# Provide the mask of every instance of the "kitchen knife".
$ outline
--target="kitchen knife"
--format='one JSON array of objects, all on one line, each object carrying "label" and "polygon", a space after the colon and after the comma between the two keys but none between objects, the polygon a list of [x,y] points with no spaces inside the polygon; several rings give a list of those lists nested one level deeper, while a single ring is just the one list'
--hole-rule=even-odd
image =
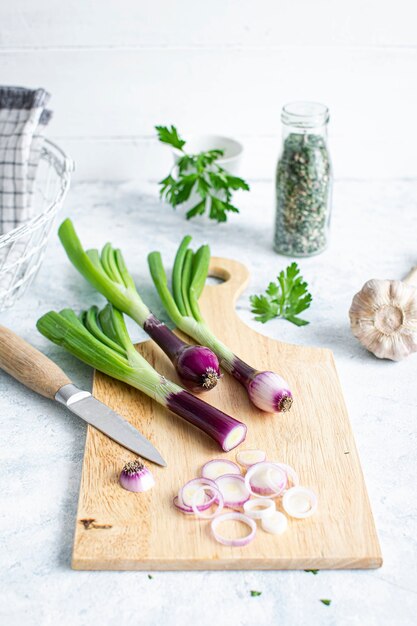
[{"label": "kitchen knife", "polygon": [[0,325],[0,368],[4,370],[27,387],[45,397],[55,400],[68,408],[72,412],[126,448],[141,456],[161,466],[166,466],[166,462],[152,444],[135,428],[127,421],[107,406],[96,399],[88,392],[79,389],[54,362],[7,328]]}]

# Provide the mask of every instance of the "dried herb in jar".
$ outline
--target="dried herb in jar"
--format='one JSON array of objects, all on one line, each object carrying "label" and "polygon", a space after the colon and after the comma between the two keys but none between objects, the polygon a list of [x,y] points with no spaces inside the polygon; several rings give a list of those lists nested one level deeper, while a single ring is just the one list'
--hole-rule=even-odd
[{"label": "dried herb in jar", "polygon": [[281,157],[278,162],[276,177],[276,198],[277,202],[276,213],[275,251],[290,256],[309,256],[323,251],[327,245],[330,210],[331,188],[331,168],[329,155],[324,137],[319,134],[307,133],[290,133],[285,140]]}]

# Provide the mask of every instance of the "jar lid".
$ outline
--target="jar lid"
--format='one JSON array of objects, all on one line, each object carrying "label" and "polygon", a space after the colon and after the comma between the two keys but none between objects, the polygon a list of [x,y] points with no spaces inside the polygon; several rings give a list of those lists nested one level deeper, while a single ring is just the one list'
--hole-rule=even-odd
[{"label": "jar lid", "polygon": [[315,102],[309,102],[297,101],[285,104],[282,109],[281,119],[284,124],[302,128],[312,128],[325,125],[329,119],[329,110],[327,106],[321,103]]}]

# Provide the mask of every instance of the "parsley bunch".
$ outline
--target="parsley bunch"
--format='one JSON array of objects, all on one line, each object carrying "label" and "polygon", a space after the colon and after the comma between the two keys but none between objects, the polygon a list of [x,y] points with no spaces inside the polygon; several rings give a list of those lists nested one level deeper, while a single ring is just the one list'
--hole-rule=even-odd
[{"label": "parsley bunch", "polygon": [[286,319],[298,326],[302,326],[308,324],[309,322],[298,317],[298,314],[309,308],[312,300],[312,296],[308,291],[308,286],[300,275],[298,264],[294,262],[278,275],[277,283],[271,282],[266,290],[265,295],[256,295],[250,296],[250,300],[252,307],[250,311],[256,315],[255,319],[263,323],[277,317]]},{"label": "parsley bunch", "polygon": [[161,196],[175,208],[189,199],[193,190],[200,196],[201,200],[186,213],[187,219],[204,214],[207,207],[209,211],[209,218],[220,222],[226,222],[228,212],[238,213],[239,209],[232,204],[232,192],[240,189],[248,191],[250,186],[241,178],[232,175],[215,162],[224,154],[223,150],[217,149],[200,152],[196,154],[188,154],[184,149],[186,141],[179,137],[176,127],[155,126],[159,140],[181,151],[182,155],[176,165],[178,172],[175,178],[172,172],[159,183]]}]

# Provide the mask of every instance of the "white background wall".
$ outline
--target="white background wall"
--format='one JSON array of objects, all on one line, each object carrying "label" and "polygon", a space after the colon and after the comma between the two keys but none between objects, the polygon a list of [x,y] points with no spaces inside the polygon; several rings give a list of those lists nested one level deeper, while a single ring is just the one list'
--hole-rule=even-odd
[{"label": "white background wall", "polygon": [[295,99],[312,99],[326,102],[331,110],[331,146],[337,178],[396,178],[417,177],[417,6],[416,0],[352,0],[342,3],[335,0],[118,0],[2,0],[0,7],[0,83],[45,87],[54,95],[51,104],[55,116],[48,133],[77,160],[77,179],[155,179],[164,175],[170,159],[168,153],[155,141],[153,125],[175,123],[182,133],[217,132],[241,138],[246,148],[244,174],[252,179],[269,179],[273,173],[280,137],[280,109],[284,102]]}]

